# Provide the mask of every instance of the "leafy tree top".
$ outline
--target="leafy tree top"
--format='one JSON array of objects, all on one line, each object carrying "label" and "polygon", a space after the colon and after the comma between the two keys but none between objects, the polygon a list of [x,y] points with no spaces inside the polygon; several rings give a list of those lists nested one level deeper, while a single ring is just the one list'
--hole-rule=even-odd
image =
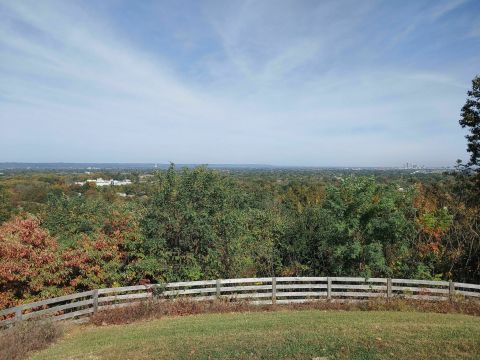
[{"label": "leafy tree top", "polygon": [[466,137],[468,141],[467,150],[470,154],[470,160],[468,165],[475,168],[477,172],[480,171],[479,167],[480,165],[480,76],[477,75],[472,81],[472,89],[466,93],[468,96],[465,104],[462,108],[461,113],[460,125],[464,128],[469,128],[469,133]]}]

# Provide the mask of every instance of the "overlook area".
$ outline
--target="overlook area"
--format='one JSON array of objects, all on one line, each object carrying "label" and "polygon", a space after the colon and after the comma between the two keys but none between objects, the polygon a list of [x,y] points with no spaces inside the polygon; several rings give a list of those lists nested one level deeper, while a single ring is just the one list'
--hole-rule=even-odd
[{"label": "overlook area", "polygon": [[0,360],[53,359],[308,359],[480,359],[480,0],[67,0],[0,0]]}]

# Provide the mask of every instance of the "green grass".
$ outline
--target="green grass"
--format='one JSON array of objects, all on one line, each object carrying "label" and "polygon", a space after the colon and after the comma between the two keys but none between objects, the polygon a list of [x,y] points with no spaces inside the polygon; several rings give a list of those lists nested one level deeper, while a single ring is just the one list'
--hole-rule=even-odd
[{"label": "green grass", "polygon": [[303,310],[251,313],[211,314],[161,319],[153,321],[124,325],[97,327],[90,326],[73,329],[59,343],[48,349],[33,355],[31,359],[190,359],[276,359],[280,358],[297,359],[441,359],[480,359],[480,318],[462,315],[406,312],[368,312],[352,311],[348,312],[334,311]]}]

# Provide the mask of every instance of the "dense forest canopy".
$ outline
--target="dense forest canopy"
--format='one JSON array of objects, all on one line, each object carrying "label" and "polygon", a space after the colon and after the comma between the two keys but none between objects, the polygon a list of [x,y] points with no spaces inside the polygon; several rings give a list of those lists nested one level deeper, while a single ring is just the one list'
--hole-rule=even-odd
[{"label": "dense forest canopy", "polygon": [[[0,177],[0,308],[34,299],[100,287],[212,278],[303,275],[336,275],[426,278],[480,282],[480,203],[471,200],[476,188],[471,185],[473,177],[461,169],[451,173],[413,173],[409,171],[367,171],[288,169],[278,170],[225,170],[202,167],[178,169],[172,165],[169,169],[151,173],[134,170],[88,174],[72,171],[5,171]],[[91,183],[80,185],[74,183],[93,177],[133,180],[131,185],[98,187]]]}]

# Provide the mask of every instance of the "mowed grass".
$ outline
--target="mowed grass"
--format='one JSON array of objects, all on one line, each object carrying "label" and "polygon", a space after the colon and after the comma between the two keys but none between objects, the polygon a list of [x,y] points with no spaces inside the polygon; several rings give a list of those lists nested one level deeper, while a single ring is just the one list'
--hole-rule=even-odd
[{"label": "mowed grass", "polygon": [[89,326],[72,329],[60,342],[48,349],[33,355],[31,359],[225,359],[387,359],[480,359],[480,317],[461,315],[408,312],[350,311],[331,311],[303,310],[248,313],[211,314],[170,318],[132,324],[97,327]]}]

